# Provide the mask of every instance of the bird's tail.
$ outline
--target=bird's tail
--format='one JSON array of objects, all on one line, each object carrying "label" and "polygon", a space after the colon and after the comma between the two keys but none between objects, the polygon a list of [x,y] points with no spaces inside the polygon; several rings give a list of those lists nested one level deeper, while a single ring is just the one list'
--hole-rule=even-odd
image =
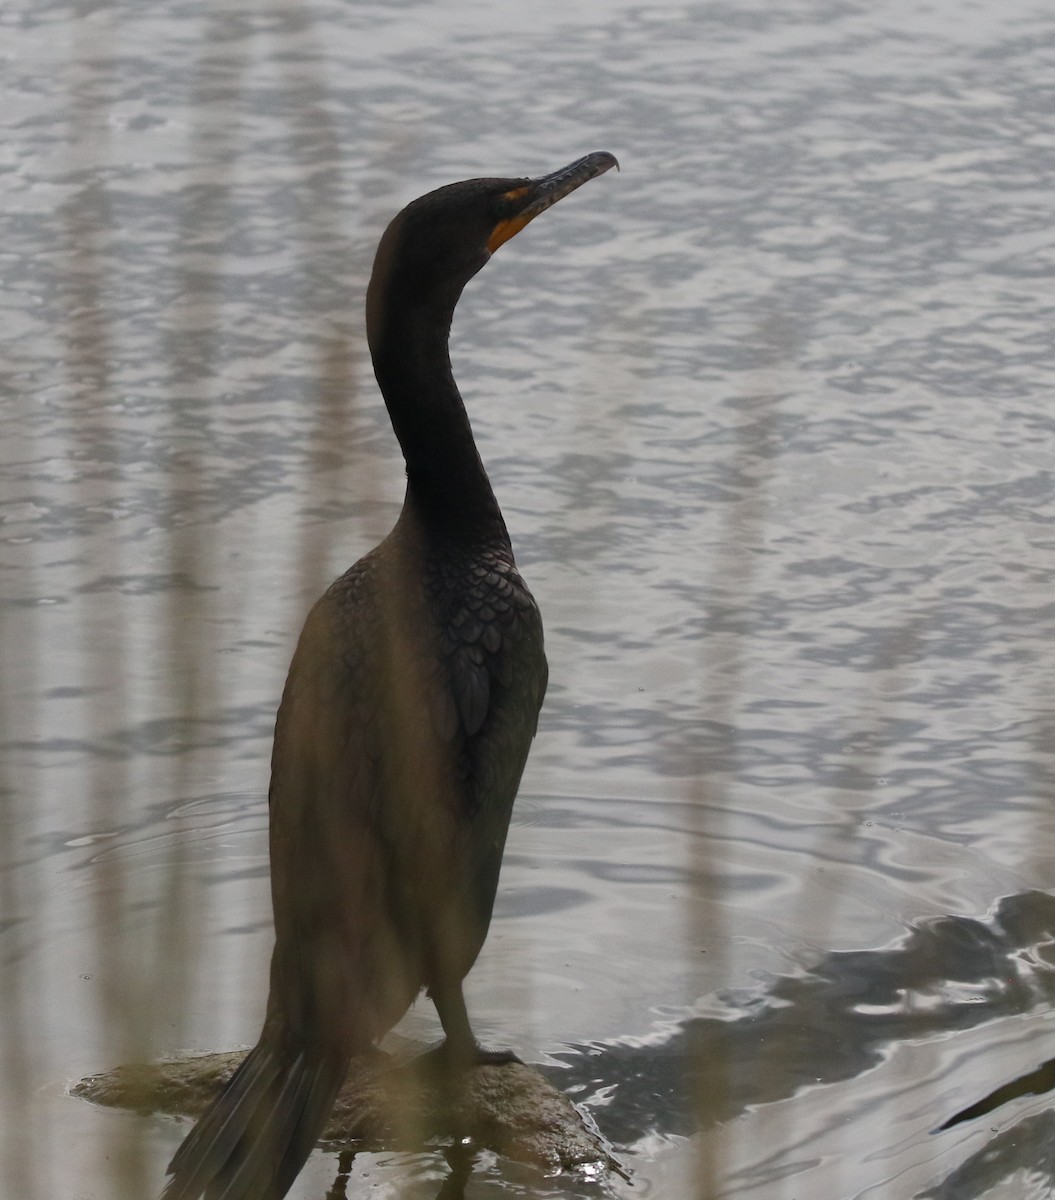
[{"label": "bird's tail", "polygon": [[161,1200],[193,1200],[205,1193],[207,1200],[281,1200],[320,1136],[346,1073],[349,1059],[341,1054],[314,1055],[304,1050],[289,1056],[263,1039],[250,1053],[183,1142],[168,1167],[170,1177]]}]

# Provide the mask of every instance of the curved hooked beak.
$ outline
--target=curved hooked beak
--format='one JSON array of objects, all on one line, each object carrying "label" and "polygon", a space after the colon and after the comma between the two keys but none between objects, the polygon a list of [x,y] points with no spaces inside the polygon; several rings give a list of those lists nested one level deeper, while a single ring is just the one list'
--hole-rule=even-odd
[{"label": "curved hooked beak", "polygon": [[607,152],[593,152],[552,173],[528,182],[505,193],[504,199],[517,206],[513,215],[500,220],[493,229],[487,243],[487,249],[491,253],[521,230],[536,216],[588,181],[619,165],[615,157]]}]

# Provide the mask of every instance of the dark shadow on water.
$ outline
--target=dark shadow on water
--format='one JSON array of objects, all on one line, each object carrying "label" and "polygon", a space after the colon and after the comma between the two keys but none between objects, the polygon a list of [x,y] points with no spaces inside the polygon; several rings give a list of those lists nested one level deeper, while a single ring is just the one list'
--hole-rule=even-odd
[{"label": "dark shadow on water", "polygon": [[916,1200],[972,1200],[993,1194],[991,1190],[1016,1178],[1017,1191],[1001,1191],[999,1195],[1048,1196],[1055,1185],[1055,1113],[1043,1112],[1020,1121],[985,1141],[976,1152],[933,1188],[918,1194]]},{"label": "dark shadow on water", "polygon": [[939,1132],[985,1115],[1013,1099],[1028,1095],[1038,1095],[1055,1089],[1055,1059],[1049,1059],[1037,1068],[992,1091],[979,1101],[960,1111],[937,1128]]},{"label": "dark shadow on water", "polygon": [[[963,1030],[1044,1007],[1055,1001],[1055,899],[1044,893],[1030,892],[1004,898],[988,918],[942,917],[919,924],[899,943],[883,949],[831,953],[803,975],[775,977],[758,990],[723,994],[731,1019],[688,1018],[666,1036],[573,1047],[563,1057],[568,1066],[551,1070],[551,1079],[575,1099],[604,1096],[590,1101],[604,1134],[618,1146],[628,1146],[650,1133],[680,1137],[734,1118],[749,1106],[785,1099],[803,1087],[848,1080],[877,1066],[902,1041]],[[707,1087],[710,1071],[720,1072],[721,1087]]]}]

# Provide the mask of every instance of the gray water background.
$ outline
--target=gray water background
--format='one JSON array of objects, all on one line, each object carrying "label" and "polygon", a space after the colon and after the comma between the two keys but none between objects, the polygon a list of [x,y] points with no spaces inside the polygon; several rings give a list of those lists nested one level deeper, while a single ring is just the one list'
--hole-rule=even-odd
[{"label": "gray water background", "polygon": [[[951,1112],[1055,1053],[1052,781],[1055,490],[1051,487],[1055,20],[1048,3],[551,3],[55,4],[45,0],[0,11],[2,404],[0,411],[0,938],[0,1178],[5,1196],[153,1195],[182,1126],[97,1109],[65,1095],[66,1082],[133,1057],[253,1043],[262,1011],[270,937],[264,801],[273,714],[303,613],[325,583],[385,533],[401,503],[401,463],[368,367],[360,308],[374,245],[392,212],[428,188],[471,175],[543,173],[591,149],[613,150],[624,169],[592,183],[506,246],[467,291],[454,326],[453,361],[522,566],[546,617],[552,683],[513,825],[494,927],[468,992],[480,1034],[556,1065],[635,1174],[608,1194],[646,1197],[899,1198],[1055,1195],[1047,1098],[1025,1099],[983,1121],[932,1134]],[[357,1158],[348,1196],[435,1196],[448,1169],[440,1154]],[[466,1196],[605,1194],[483,1156]],[[336,1167],[317,1155],[292,1195],[321,1197]],[[430,1005],[418,1004],[407,1031],[435,1036]]]}]

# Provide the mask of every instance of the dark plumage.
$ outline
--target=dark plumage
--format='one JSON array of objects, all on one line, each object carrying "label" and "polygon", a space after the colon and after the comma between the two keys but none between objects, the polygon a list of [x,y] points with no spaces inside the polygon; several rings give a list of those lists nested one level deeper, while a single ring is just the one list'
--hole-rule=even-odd
[{"label": "dark plumage", "polygon": [[334,583],[311,610],[293,658],[276,723],[270,794],[271,877],[276,937],[266,1018],[259,1043],[174,1156],[164,1200],[279,1200],[289,1189],[325,1124],[351,1056],[367,1048],[397,1022],[423,987],[434,999],[446,1036],[442,1054],[452,1067],[511,1058],[508,1052],[483,1050],[474,1040],[462,996],[462,983],[483,943],[490,920],[511,810],[548,680],[540,613],[515,564],[506,528],[477,450],[450,367],[447,336],[460,291],[500,244],[560,197],[616,164],[611,154],[594,153],[542,179],[477,179],[444,187],[410,204],[390,224],[379,245],[367,299],[367,330],[375,371],[407,466],[407,494],[399,520],[387,538]]}]

